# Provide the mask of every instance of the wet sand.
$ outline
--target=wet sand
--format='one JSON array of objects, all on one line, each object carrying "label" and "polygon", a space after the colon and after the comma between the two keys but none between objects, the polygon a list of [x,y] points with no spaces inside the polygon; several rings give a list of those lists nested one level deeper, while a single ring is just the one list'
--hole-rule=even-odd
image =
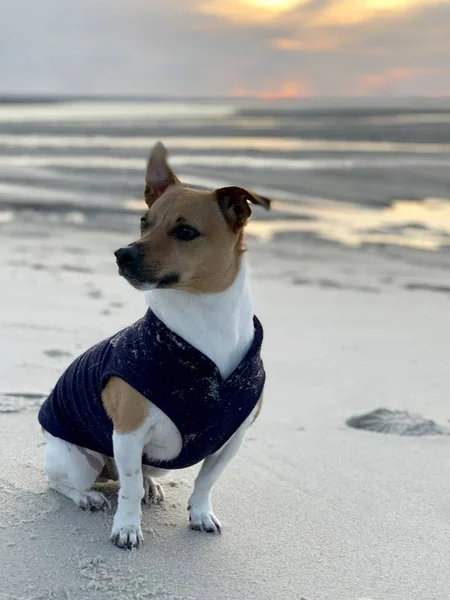
[{"label": "wet sand", "polygon": [[[0,219],[9,218],[18,211],[81,212],[91,224],[97,209],[123,213],[142,209],[142,174],[148,150],[157,139],[163,139],[170,151],[171,163],[182,181],[194,186],[211,188],[234,184],[246,185],[278,201],[271,216],[256,216],[269,222],[254,228],[254,232],[266,238],[278,232],[295,232],[352,246],[366,244],[407,246],[426,249],[446,249],[450,244],[450,113],[445,102],[417,101],[406,103],[342,106],[329,104],[241,102],[234,100],[175,102],[69,101],[64,102],[0,103]],[[96,218],[107,228],[103,214]]]}]

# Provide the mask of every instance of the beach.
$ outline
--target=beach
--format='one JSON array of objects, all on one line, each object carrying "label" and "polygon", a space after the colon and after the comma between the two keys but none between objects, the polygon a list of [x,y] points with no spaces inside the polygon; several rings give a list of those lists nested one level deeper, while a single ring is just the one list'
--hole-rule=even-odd
[{"label": "beach", "polygon": [[[0,600],[70,599],[273,600],[446,600],[450,593],[450,453],[448,388],[450,185],[450,117],[441,106],[363,110],[356,121],[328,109],[321,113],[226,106],[222,103],[177,107],[164,105],[76,103],[0,106],[0,435],[3,442],[0,460]],[[82,512],[69,500],[47,489],[42,469],[43,440],[37,420],[38,407],[66,366],[83,350],[139,318],[145,310],[144,298],[117,275],[113,250],[136,239],[142,209],[142,180],[148,144],[159,137],[168,145],[175,173],[192,186],[248,185],[275,200],[271,215],[255,208],[248,241],[255,309],[265,328],[263,352],[267,378],[263,410],[241,450],[214,489],[214,509],[224,528],[221,537],[189,531],[186,505],[197,468],[172,473],[165,483],[166,504],[143,507],[144,546],[137,551],[121,552],[108,541],[118,492],[114,483],[102,486],[113,507],[101,513]],[[434,421],[442,431],[433,435],[399,435],[351,428],[346,420],[381,408],[415,414]]]}]

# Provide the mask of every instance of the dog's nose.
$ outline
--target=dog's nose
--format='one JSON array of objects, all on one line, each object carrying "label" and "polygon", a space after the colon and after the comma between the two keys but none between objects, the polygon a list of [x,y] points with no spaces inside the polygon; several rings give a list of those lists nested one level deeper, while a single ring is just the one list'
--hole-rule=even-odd
[{"label": "dog's nose", "polygon": [[118,264],[123,267],[130,267],[136,264],[138,260],[139,256],[139,249],[134,246],[129,246],[127,247],[121,248],[115,251],[114,253],[116,257]]}]

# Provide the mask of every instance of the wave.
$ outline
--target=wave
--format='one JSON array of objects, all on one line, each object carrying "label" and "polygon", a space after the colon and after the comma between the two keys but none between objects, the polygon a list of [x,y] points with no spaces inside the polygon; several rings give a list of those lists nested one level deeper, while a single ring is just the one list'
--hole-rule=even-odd
[{"label": "wave", "polygon": [[[368,169],[374,168],[395,169],[400,167],[439,166],[450,166],[450,158],[442,157],[431,158],[423,157],[396,157],[395,160],[379,157],[331,158],[316,158],[312,159],[261,157],[225,155],[174,155],[170,161],[173,166],[190,167],[241,168],[267,170],[293,171],[332,170],[355,169],[361,168]],[[40,155],[0,156],[0,167],[67,167],[77,169],[119,169],[140,170],[144,169],[144,160],[139,158],[127,158],[92,155]]]},{"label": "wave", "polygon": [[[152,136],[64,135],[16,135],[0,134],[0,146],[23,148],[105,148],[124,149],[128,148],[148,150],[160,139]],[[169,149],[198,150],[248,150],[271,151],[294,151],[299,149],[299,140],[275,137],[262,138],[258,137],[230,137],[214,136],[210,137],[198,136],[171,137],[164,136],[164,142]]]},{"label": "wave", "polygon": [[168,119],[187,120],[200,117],[207,118],[232,116],[236,114],[236,108],[231,104],[188,103],[178,102],[68,102],[51,104],[45,103],[23,104],[16,103],[6,104],[0,104],[0,122],[9,123],[17,123],[42,122],[46,123],[65,122],[97,122],[125,120],[130,122],[144,119],[153,121]]},{"label": "wave", "polygon": [[[285,138],[281,137],[215,136],[208,137],[200,136],[164,136],[164,141],[169,150],[247,150],[273,152],[303,152],[388,153],[423,154],[450,154],[450,143],[420,143],[376,141],[361,141]],[[37,148],[136,149],[149,150],[159,138],[148,136],[67,135],[0,134],[0,146],[20,148]]]}]

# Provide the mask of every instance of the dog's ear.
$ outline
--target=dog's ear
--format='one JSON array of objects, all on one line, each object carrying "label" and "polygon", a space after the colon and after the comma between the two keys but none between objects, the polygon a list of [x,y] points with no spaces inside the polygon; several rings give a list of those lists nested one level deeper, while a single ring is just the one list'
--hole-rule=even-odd
[{"label": "dog's ear", "polygon": [[233,231],[236,231],[244,226],[251,214],[250,203],[258,204],[268,210],[270,209],[270,200],[264,197],[255,194],[243,188],[235,186],[231,186],[218,189],[215,192],[220,208],[226,220]]},{"label": "dog's ear", "polygon": [[175,175],[170,168],[167,162],[167,151],[165,147],[161,142],[157,142],[151,151],[148,159],[145,177],[145,187],[144,192],[146,205],[150,208],[153,203],[161,196],[170,185],[175,185],[180,183]]}]

